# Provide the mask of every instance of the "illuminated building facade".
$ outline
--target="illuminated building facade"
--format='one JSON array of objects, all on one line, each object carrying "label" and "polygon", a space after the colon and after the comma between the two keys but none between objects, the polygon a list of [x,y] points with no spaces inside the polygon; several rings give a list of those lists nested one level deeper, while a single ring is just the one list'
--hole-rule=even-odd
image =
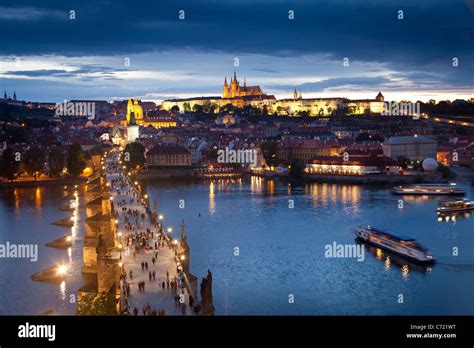
[{"label": "illuminated building facade", "polygon": [[379,114],[383,111],[384,103],[384,96],[379,92],[377,96],[373,99],[368,99],[352,100],[345,98],[303,98],[301,91],[294,91],[293,98],[283,99],[278,100],[272,95],[265,94],[259,86],[247,86],[246,81],[241,86],[234,71],[234,74],[229,85],[225,77],[223,88],[222,97],[217,96],[201,97],[181,99],[164,100],[161,106],[164,110],[170,110],[174,107],[178,108],[180,113],[195,111],[199,108],[203,108],[206,113],[210,110],[215,113],[219,112],[222,107],[229,104],[241,108],[248,106],[260,109],[266,108],[267,113],[288,116],[297,116],[303,113],[312,116],[330,116],[335,114],[341,110],[350,115],[375,114]]},{"label": "illuminated building facade", "polygon": [[135,124],[142,127],[152,126],[155,128],[160,128],[177,127],[177,121],[170,117],[145,117],[142,106],[140,106],[138,100],[129,99],[127,105],[127,110],[126,117],[127,125],[130,125],[132,115],[134,116]]},{"label": "illuminated building facade", "polygon": [[380,174],[392,175],[399,174],[399,168],[396,161],[386,156],[352,156],[349,160],[345,161],[343,156],[318,156],[313,159],[306,165],[305,172],[309,174],[321,174],[344,175],[357,175]]}]

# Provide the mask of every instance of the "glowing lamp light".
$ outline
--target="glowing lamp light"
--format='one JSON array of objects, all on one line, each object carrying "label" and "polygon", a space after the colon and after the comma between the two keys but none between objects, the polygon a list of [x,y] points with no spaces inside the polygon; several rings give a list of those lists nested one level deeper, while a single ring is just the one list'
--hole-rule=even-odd
[{"label": "glowing lamp light", "polygon": [[63,264],[61,264],[57,266],[57,274],[61,276],[66,274],[67,270],[67,266]]},{"label": "glowing lamp light", "polygon": [[121,263],[120,261],[118,264],[119,267],[122,267],[123,265],[122,261]]},{"label": "glowing lamp light", "polygon": [[163,220],[163,215],[159,215],[159,220]]},{"label": "glowing lamp light", "polygon": [[145,199],[148,199],[148,195],[146,193],[144,196]]},{"label": "glowing lamp light", "polygon": [[67,236],[66,240],[69,242],[73,239],[72,238],[71,236]]},{"label": "glowing lamp light", "polygon": [[183,261],[185,260],[185,255],[181,255],[180,259]]},{"label": "glowing lamp light", "polygon": [[138,185],[138,182],[136,181],[133,183],[136,185]]},{"label": "glowing lamp light", "polygon": [[122,236],[122,232],[118,232],[118,236],[121,237]]},{"label": "glowing lamp light", "polygon": [[175,245],[177,245],[178,242],[175,238],[172,243]]},{"label": "glowing lamp light", "polygon": [[119,220],[118,222],[118,219],[115,219],[115,224],[118,224]]},{"label": "glowing lamp light", "polygon": [[171,233],[172,231],[172,227],[168,227],[167,231],[169,232],[167,233]]}]

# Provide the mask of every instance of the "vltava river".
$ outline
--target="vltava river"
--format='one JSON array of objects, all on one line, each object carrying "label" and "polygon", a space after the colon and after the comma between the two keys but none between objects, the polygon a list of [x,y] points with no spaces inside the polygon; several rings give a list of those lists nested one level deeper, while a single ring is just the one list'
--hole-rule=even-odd
[{"label": "vltava river", "polygon": [[[472,295],[474,291],[474,216],[438,221],[436,207],[438,201],[447,198],[423,197],[404,197],[404,209],[398,209],[399,196],[392,195],[389,188],[352,185],[314,184],[293,187],[284,182],[255,178],[233,181],[191,182],[147,182],[146,189],[152,202],[156,198],[159,212],[164,216],[164,226],[173,228],[172,235],[178,239],[180,221],[184,219],[191,252],[191,272],[201,280],[209,268],[213,274],[214,302],[217,314],[226,315],[260,314],[323,315],[365,314],[382,315],[455,315],[474,314]],[[24,259],[0,259],[0,314],[37,314],[50,309],[61,314],[74,314],[76,307],[69,299],[85,281],[80,273],[85,216],[83,191],[78,192],[79,208],[76,213],[75,240],[71,251],[48,248],[43,245],[71,230],[49,224],[74,213],[57,210],[75,197],[73,190],[64,191],[62,187],[0,189],[0,243],[36,243],[39,247],[39,260],[34,263]],[[365,259],[360,262],[353,258],[325,258],[325,244],[354,244],[354,227],[368,224],[392,230],[412,237],[431,250],[439,262],[430,268],[416,266],[403,259],[366,246]],[[31,274],[60,261],[70,264],[71,276],[62,284],[34,282],[30,279]],[[469,182],[460,183],[467,191],[466,197],[474,198],[474,189]],[[454,246],[458,248],[459,256],[452,256]],[[293,200],[295,208],[289,208],[289,200]],[[403,303],[398,303],[399,295],[403,295]],[[180,207],[180,200],[184,200],[184,209]]]}]

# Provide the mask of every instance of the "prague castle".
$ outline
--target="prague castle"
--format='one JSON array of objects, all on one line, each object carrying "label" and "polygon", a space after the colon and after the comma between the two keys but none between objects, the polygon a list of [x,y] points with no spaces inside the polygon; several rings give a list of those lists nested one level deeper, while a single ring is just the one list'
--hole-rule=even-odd
[{"label": "prague castle", "polygon": [[277,100],[274,95],[265,94],[259,86],[247,86],[245,78],[242,87],[239,81],[235,72],[229,85],[225,76],[222,97],[218,96],[200,97],[181,99],[164,100],[161,106],[164,110],[178,109],[177,111],[181,113],[207,107],[215,112],[220,112],[220,108],[229,104],[241,108],[248,106],[261,109],[265,108],[268,114],[272,114],[288,116],[297,116],[303,114],[311,116],[330,116],[340,112],[351,115],[374,114],[380,114],[384,106],[384,98],[380,91],[374,99],[321,98],[303,98],[301,91],[294,91],[293,98],[283,99]]},{"label": "prague castle", "polygon": [[263,96],[264,94],[259,86],[247,86],[245,78],[244,79],[244,85],[240,87],[240,84],[237,78],[235,71],[233,77],[229,86],[228,86],[227,82],[227,78],[225,77],[223,89],[223,98],[232,98],[250,96]]}]

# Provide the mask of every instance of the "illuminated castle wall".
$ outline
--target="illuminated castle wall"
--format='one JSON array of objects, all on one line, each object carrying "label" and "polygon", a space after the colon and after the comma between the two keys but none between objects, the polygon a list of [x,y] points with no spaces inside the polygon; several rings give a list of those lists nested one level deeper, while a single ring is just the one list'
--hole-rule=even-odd
[{"label": "illuminated castle wall", "polygon": [[303,98],[301,92],[294,91],[293,98],[283,99],[277,100],[274,96],[263,93],[259,86],[246,86],[246,81],[241,87],[235,73],[229,86],[226,77],[224,81],[223,92],[223,97],[203,97],[182,99],[164,100],[161,106],[163,110],[170,110],[177,105],[180,113],[193,111],[195,106],[213,106],[214,112],[219,112],[222,107],[229,104],[241,108],[247,106],[258,108],[266,107],[268,113],[280,115],[297,115],[301,113],[306,113],[310,116],[329,116],[333,115],[338,111],[344,110],[347,114],[356,115],[369,114],[367,113],[380,114],[384,106],[384,96],[379,92],[375,99],[364,99],[352,100],[345,98]]}]

